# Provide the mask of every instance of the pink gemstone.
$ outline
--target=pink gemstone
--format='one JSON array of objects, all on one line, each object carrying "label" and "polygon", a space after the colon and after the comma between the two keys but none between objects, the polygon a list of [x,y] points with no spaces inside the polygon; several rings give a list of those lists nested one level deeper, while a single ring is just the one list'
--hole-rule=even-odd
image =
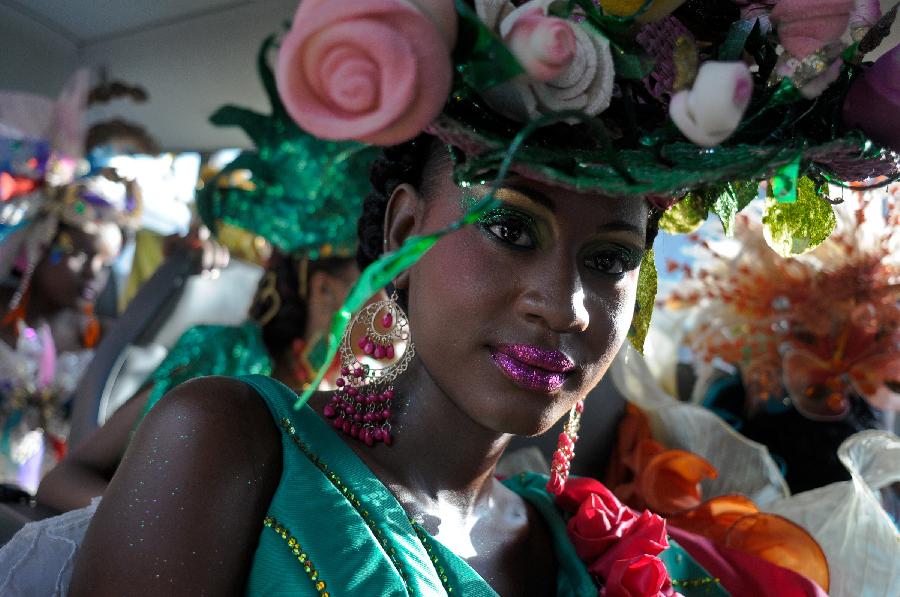
[{"label": "pink gemstone", "polygon": [[382,429],[380,428],[379,428],[374,430],[374,432],[373,436],[376,441],[382,441],[384,433]]},{"label": "pink gemstone", "polygon": [[393,441],[392,435],[391,435],[390,431],[386,430],[384,430],[383,435],[383,441],[386,446],[391,446]]},{"label": "pink gemstone", "polygon": [[345,366],[341,368],[341,375],[346,377],[350,375],[352,370],[348,369],[350,368]]},{"label": "pink gemstone", "polygon": [[393,399],[395,394],[394,393],[393,389],[387,389],[383,394],[385,400],[391,400]]},{"label": "pink gemstone", "polygon": [[582,401],[578,401],[575,406],[577,412],[579,413],[583,413],[584,409],[584,402]]},{"label": "pink gemstone", "polygon": [[323,409],[323,415],[327,418],[333,418],[336,414],[335,410],[334,409],[331,405],[326,405]]},{"label": "pink gemstone", "polygon": [[352,397],[356,397],[358,395],[358,391],[355,387],[351,387],[347,389],[347,392],[348,396]]},{"label": "pink gemstone", "polygon": [[342,430],[345,434],[349,433],[352,427],[352,426],[349,420],[344,420],[342,424]]},{"label": "pink gemstone", "polygon": [[368,424],[371,424],[374,420],[372,413],[366,413],[363,418],[364,422]]},{"label": "pink gemstone", "polygon": [[360,349],[364,349],[368,342],[369,344],[369,340],[368,336],[364,336],[359,340],[358,345]]},{"label": "pink gemstone", "polygon": [[395,356],[395,350],[393,344],[388,344],[385,351],[387,360],[388,359],[393,359]]},{"label": "pink gemstone", "polygon": [[337,418],[334,418],[332,423],[335,428],[338,429],[342,428],[343,424],[343,419],[339,417],[335,417]]},{"label": "pink gemstone", "polygon": [[350,431],[350,435],[355,438],[357,438],[359,434],[359,429],[360,429],[358,425],[355,424],[351,427]]},{"label": "pink gemstone", "polygon": [[391,328],[393,325],[393,316],[391,312],[386,312],[382,318],[381,324],[385,328]]},{"label": "pink gemstone", "polygon": [[392,413],[390,409],[384,409],[381,414],[382,418],[385,420],[389,420],[391,417]]},{"label": "pink gemstone", "polygon": [[355,423],[359,423],[363,422],[363,415],[357,412],[357,413],[353,415],[353,420]]},{"label": "pink gemstone", "polygon": [[335,381],[335,385],[338,387],[343,387],[345,384],[346,383],[344,379],[343,378],[339,378]]},{"label": "pink gemstone", "polygon": [[375,359],[383,359],[386,355],[386,353],[384,347],[380,345],[379,345],[375,347],[373,355]]},{"label": "pink gemstone", "polygon": [[331,398],[331,403],[335,405],[339,404],[342,400],[340,396],[335,394]]},{"label": "pink gemstone", "polygon": [[374,441],[373,434],[369,433],[368,432],[364,440],[366,444],[366,445],[370,447],[374,445]]},{"label": "pink gemstone", "polygon": [[353,375],[358,378],[359,378],[363,377],[365,373],[363,369],[362,368],[358,368],[354,371]]}]

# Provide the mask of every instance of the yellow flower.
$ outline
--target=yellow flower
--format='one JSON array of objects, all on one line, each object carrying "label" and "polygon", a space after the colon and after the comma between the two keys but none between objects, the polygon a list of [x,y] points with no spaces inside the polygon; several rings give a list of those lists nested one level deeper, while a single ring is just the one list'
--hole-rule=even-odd
[{"label": "yellow flower", "polygon": [[[605,14],[622,17],[630,17],[635,15],[645,4],[646,0],[600,0],[599,3]],[[636,18],[637,21],[643,23],[657,21],[669,15],[682,4],[685,0],[652,0],[647,11]]]}]

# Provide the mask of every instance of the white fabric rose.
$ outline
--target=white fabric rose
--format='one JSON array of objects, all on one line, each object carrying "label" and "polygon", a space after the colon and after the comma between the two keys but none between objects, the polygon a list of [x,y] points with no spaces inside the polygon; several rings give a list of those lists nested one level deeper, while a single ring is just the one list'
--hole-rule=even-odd
[{"label": "white fabric rose", "polygon": [[681,91],[672,96],[669,108],[670,117],[684,136],[700,146],[711,147],[719,144],[732,134],[740,122],[752,94],[753,84],[748,67],[742,62],[728,62],[708,61],[701,65],[694,83],[692,89]]},{"label": "white fabric rose", "polygon": [[[587,26],[572,22],[566,22],[571,28],[575,43],[575,51],[568,65],[562,68],[559,75],[548,81],[540,81],[526,74],[489,90],[485,95],[485,99],[493,109],[512,119],[525,122],[536,119],[547,113],[565,110],[578,110],[590,116],[601,113],[609,106],[614,84],[614,67],[608,40]],[[533,17],[537,11],[542,16],[548,16],[550,6],[560,0],[532,0],[517,7],[509,0],[476,0],[475,5],[478,15],[487,26],[496,31],[505,41],[513,33],[517,22],[524,17]]]}]

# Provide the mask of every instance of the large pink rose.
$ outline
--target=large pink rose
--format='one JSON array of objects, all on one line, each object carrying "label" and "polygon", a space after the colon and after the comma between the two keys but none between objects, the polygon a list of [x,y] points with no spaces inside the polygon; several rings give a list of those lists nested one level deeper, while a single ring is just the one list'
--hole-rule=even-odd
[{"label": "large pink rose", "polygon": [[628,560],[620,560],[614,563],[608,576],[601,597],[662,597],[673,594],[667,572],[663,563],[658,557],[647,555],[641,555]]},{"label": "large pink rose", "polygon": [[360,1],[304,0],[297,11],[291,30],[283,40],[277,67],[278,88],[287,111],[303,129],[321,138],[340,140],[351,139],[371,144],[390,145],[405,141],[417,135],[439,114],[449,94],[452,81],[451,51],[456,37],[456,15],[453,0],[370,0]]}]

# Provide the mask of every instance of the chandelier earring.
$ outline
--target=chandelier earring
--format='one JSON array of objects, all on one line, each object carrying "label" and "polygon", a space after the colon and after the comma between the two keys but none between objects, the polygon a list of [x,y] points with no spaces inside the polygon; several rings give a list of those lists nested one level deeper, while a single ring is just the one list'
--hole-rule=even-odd
[{"label": "chandelier earring", "polygon": [[398,303],[396,290],[390,298],[370,304],[355,315],[344,334],[340,347],[341,363],[341,376],[336,381],[337,388],[322,413],[342,432],[371,446],[379,442],[389,446],[393,443],[392,423],[395,394],[393,383],[408,367],[416,351],[410,337],[408,319]]}]

